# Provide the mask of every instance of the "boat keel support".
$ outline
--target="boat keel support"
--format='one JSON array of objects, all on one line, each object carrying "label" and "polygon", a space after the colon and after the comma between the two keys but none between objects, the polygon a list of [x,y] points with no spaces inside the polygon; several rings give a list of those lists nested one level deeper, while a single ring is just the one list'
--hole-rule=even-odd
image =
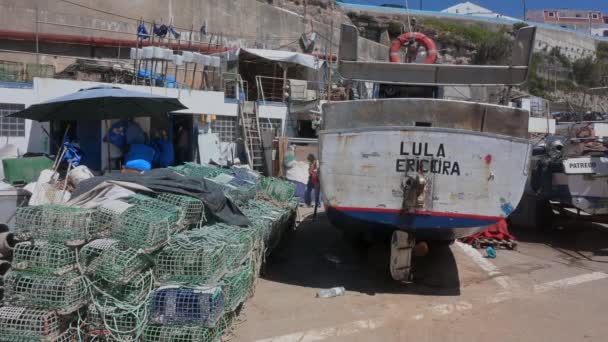
[{"label": "boat keel support", "polygon": [[413,236],[403,231],[395,230],[392,235],[391,242],[390,269],[391,275],[394,280],[405,282],[409,282],[411,279],[411,268],[412,254],[415,244],[415,240]]}]

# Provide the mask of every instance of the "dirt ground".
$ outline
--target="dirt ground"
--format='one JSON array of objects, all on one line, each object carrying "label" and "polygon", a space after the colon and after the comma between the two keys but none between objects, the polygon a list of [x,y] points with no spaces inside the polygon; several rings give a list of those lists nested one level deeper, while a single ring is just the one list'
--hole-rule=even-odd
[{"label": "dirt ground", "polygon": [[[264,274],[257,284],[255,295],[247,301],[230,340],[275,342],[310,341],[608,341],[608,231],[592,226],[573,226],[560,231],[543,232],[531,231],[512,231],[520,240],[517,250],[499,250],[496,260],[484,258],[481,251],[460,243],[432,249],[427,257],[415,261],[415,284],[405,285],[394,283],[388,274],[388,246],[375,245],[368,248],[354,245],[343,237],[342,233],[331,226],[322,212],[315,221],[307,208],[301,211],[303,222],[285,240],[269,259]],[[315,298],[319,289],[344,286],[346,295],[327,299]]]}]

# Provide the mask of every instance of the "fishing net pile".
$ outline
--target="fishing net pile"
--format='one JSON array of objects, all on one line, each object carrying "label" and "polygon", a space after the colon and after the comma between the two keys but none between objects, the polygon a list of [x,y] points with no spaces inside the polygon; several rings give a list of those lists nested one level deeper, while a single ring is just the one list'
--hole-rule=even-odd
[{"label": "fishing net pile", "polygon": [[0,312],[0,341],[217,341],[229,331],[243,304],[252,295],[254,285],[266,255],[277,245],[285,231],[294,224],[296,204],[293,185],[283,181],[264,177],[244,169],[186,164],[172,169],[181,174],[215,183],[235,202],[252,224],[245,227],[230,225],[207,214],[205,206],[199,198],[169,193],[158,193],[153,196],[136,194],[126,198],[107,201],[95,209],[86,209],[48,205],[19,208],[16,217],[16,236],[20,239],[14,250],[13,269],[4,277],[5,297]]}]

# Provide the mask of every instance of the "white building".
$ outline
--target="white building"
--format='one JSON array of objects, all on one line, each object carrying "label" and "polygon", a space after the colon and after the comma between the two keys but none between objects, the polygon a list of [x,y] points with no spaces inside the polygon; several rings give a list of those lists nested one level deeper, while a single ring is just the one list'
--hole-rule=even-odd
[{"label": "white building", "polygon": [[[8,144],[13,145],[17,148],[20,155],[27,152],[44,153],[51,153],[51,148],[49,138],[45,132],[49,132],[50,128],[48,122],[41,123],[30,120],[2,117],[2,116],[54,98],[70,94],[84,88],[106,85],[106,83],[43,78],[34,78],[33,84],[13,88],[0,83],[0,148]],[[238,133],[237,119],[238,113],[238,102],[226,100],[224,92],[213,91],[185,90],[157,87],[117,84],[121,88],[134,91],[145,92],[179,99],[188,109],[176,112],[178,114],[190,114],[199,117],[205,115],[212,115],[215,119],[211,127],[211,133],[217,134],[219,139],[216,143],[221,150],[233,148],[234,138]],[[287,105],[280,103],[259,104],[257,108],[262,126],[271,121],[278,122],[281,131],[285,129],[285,125],[287,114]],[[137,121],[146,133],[150,133],[150,118],[138,118]],[[99,122],[95,124],[101,129],[100,136],[105,135],[105,126]],[[100,155],[105,156],[107,144],[101,144]],[[106,168],[106,158],[102,158],[102,169]],[[201,134],[198,139],[206,138]],[[112,124],[114,121],[109,121],[108,126]],[[205,152],[210,149],[201,149]]]},{"label": "white building", "polygon": [[604,37],[608,37],[608,25],[607,23],[604,27],[591,28],[591,33],[593,36]]},{"label": "white building", "polygon": [[496,13],[488,9],[471,2],[467,1],[447,8],[440,12],[446,13],[466,15],[506,19],[515,21],[519,19],[502,15],[503,14]]}]

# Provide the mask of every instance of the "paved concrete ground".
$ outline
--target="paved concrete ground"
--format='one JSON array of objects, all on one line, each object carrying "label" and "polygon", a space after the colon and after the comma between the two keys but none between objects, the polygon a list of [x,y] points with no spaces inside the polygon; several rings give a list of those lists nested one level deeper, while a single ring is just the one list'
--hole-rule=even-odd
[{"label": "paved concrete ground", "polygon": [[[316,222],[309,216],[269,259],[263,277],[258,281],[254,297],[247,301],[232,337],[236,341],[290,342],[295,341],[595,341],[608,341],[608,232],[591,227],[578,227],[547,233],[515,231],[520,243],[516,251],[499,250],[497,259],[490,260],[482,257],[479,251],[460,243],[433,249],[430,255],[416,262],[416,284],[407,286],[397,284],[388,277],[388,248],[379,245],[368,248],[355,247],[330,225],[322,213]],[[328,299],[314,298],[319,289],[343,285],[347,291],[344,296]]]}]

